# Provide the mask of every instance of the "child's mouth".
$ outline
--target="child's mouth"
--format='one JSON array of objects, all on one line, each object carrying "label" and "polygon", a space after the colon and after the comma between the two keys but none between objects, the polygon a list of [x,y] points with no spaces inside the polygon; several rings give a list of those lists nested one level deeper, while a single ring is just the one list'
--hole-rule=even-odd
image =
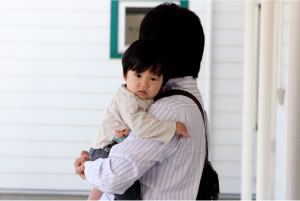
[{"label": "child's mouth", "polygon": [[146,91],[138,91],[138,94],[142,95],[146,95],[147,94]]}]

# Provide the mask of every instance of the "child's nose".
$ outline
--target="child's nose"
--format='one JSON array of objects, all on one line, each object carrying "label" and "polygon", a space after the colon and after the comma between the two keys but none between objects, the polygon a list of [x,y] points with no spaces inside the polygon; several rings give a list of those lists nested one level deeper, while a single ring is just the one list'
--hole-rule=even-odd
[{"label": "child's nose", "polygon": [[142,80],[141,85],[143,87],[148,87],[149,85],[148,81],[146,80]]}]

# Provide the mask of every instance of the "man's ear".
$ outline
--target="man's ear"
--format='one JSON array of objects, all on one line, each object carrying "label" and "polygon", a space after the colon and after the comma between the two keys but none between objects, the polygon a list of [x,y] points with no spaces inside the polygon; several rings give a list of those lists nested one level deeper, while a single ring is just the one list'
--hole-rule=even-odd
[{"label": "man's ear", "polygon": [[166,91],[166,87],[162,86],[160,90],[160,93],[164,93]]}]

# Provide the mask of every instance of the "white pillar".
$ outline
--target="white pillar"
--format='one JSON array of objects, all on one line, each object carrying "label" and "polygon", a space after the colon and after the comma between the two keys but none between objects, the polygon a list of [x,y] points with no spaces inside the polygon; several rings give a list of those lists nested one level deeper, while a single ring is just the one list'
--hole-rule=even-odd
[{"label": "white pillar", "polygon": [[274,73],[275,67],[273,63],[274,48],[273,46],[274,38],[273,40],[274,28],[274,9],[275,1],[263,0],[261,6],[260,46],[259,79],[259,90],[258,113],[258,123],[257,146],[257,177],[256,196],[258,200],[268,199],[269,200],[273,199],[274,177],[274,153],[273,149],[274,139],[274,126],[275,116],[274,112],[275,104],[275,95],[276,85],[274,82]]},{"label": "white pillar", "polygon": [[287,125],[287,146],[286,161],[287,159],[286,168],[286,199],[291,200],[300,200],[300,53],[300,1],[289,1],[289,45],[288,72],[287,101],[287,114],[288,118]]},{"label": "white pillar", "polygon": [[257,34],[258,36],[257,23],[257,5],[255,0],[248,0],[246,3],[246,9],[245,32],[244,38],[245,43],[244,56],[244,77],[243,100],[243,120],[242,153],[242,161],[241,196],[242,200],[252,200],[253,173],[253,138],[256,131],[257,97],[257,46],[258,42]]}]

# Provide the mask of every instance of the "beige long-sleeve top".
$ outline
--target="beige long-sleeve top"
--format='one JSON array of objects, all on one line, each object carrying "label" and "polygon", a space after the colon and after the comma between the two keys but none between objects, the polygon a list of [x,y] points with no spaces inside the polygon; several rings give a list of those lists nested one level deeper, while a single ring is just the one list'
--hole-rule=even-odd
[{"label": "beige long-sleeve top", "polygon": [[151,139],[163,142],[164,143],[169,143],[175,133],[176,127],[176,123],[171,121],[159,120],[151,115],[147,113],[147,110],[152,103],[153,103],[153,99],[147,99],[143,100],[139,98],[135,95],[127,90],[125,86],[121,86],[118,90],[116,94],[113,98],[105,113],[104,119],[101,124],[100,129],[98,134],[92,143],[92,148],[97,149],[102,148],[112,140],[117,131],[128,129],[132,130],[139,137]]}]

